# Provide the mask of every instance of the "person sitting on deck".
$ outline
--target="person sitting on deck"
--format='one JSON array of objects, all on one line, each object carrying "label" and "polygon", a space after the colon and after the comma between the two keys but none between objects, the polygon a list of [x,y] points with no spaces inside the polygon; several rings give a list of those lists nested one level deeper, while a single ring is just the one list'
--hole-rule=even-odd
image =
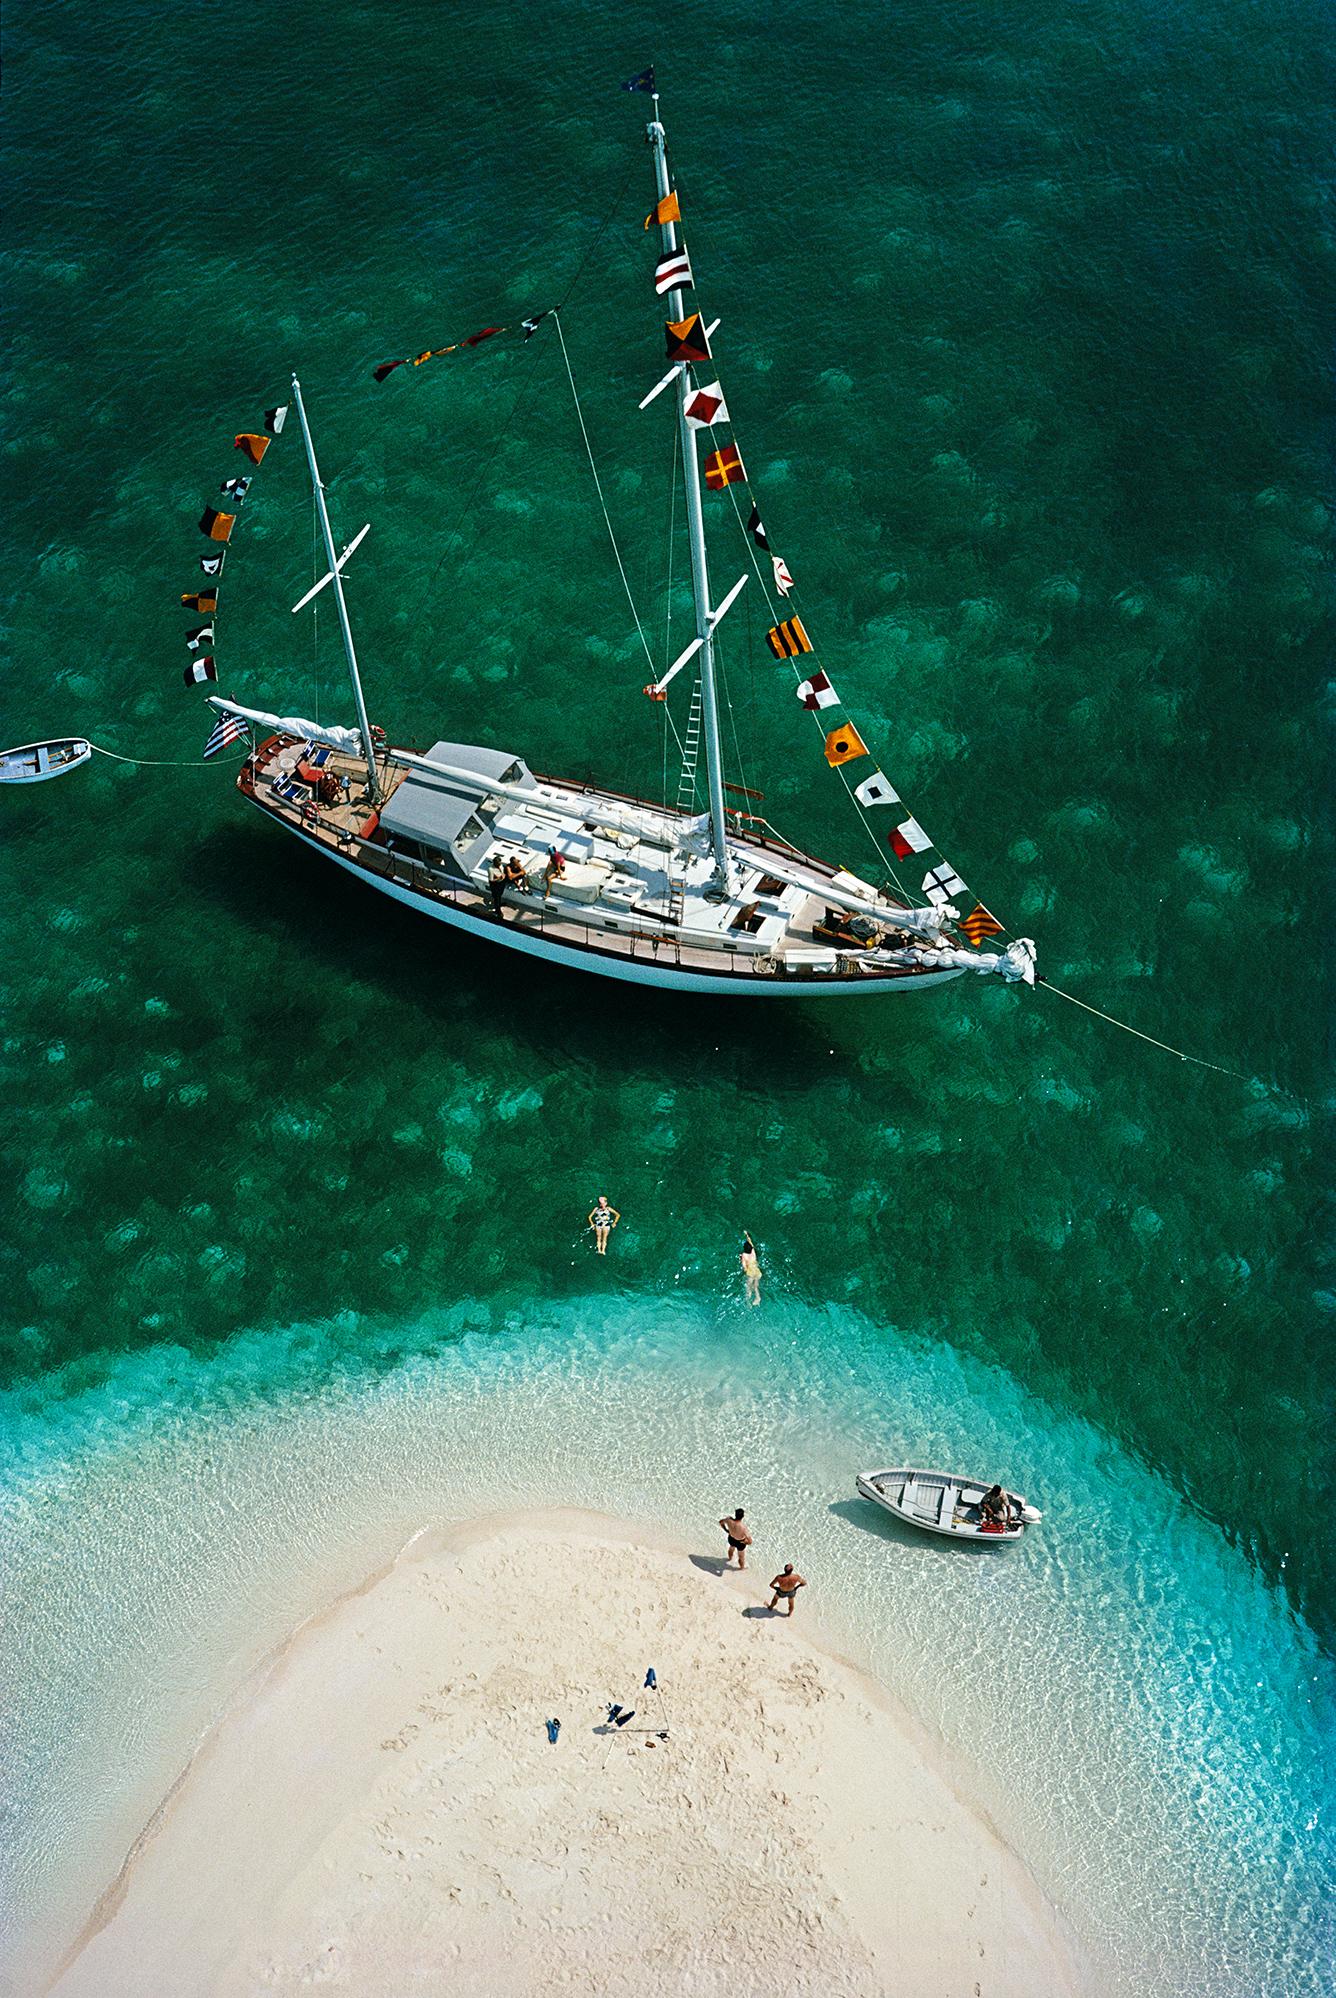
[{"label": "person sitting on deck", "polygon": [[494,860],[489,871],[488,884],[494,913],[499,919],[504,920],[502,907],[506,891],[517,886],[523,886],[526,880],[525,871],[516,856],[512,855],[503,865],[498,858]]},{"label": "person sitting on deck", "polygon": [[980,1505],[980,1513],[984,1522],[1006,1529],[1009,1524],[1011,1503],[1010,1496],[1000,1484],[995,1483],[984,1496]]},{"label": "person sitting on deck", "polygon": [[549,857],[543,871],[543,890],[544,900],[548,899],[553,881],[561,878],[565,871],[565,858],[554,846],[549,849]]}]

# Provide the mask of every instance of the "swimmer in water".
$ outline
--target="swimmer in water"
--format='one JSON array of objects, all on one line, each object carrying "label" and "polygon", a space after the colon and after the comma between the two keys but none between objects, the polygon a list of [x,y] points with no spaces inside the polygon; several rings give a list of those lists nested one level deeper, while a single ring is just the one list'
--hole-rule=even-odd
[{"label": "swimmer in water", "polygon": [[745,1281],[745,1292],[747,1304],[758,1307],[761,1301],[760,1295],[761,1269],[756,1249],[748,1232],[744,1237],[744,1243],[739,1258]]},{"label": "swimmer in water", "polygon": [[594,1231],[597,1254],[606,1254],[609,1235],[620,1219],[620,1212],[610,1207],[607,1196],[600,1193],[595,1206],[588,1216],[588,1225]]}]

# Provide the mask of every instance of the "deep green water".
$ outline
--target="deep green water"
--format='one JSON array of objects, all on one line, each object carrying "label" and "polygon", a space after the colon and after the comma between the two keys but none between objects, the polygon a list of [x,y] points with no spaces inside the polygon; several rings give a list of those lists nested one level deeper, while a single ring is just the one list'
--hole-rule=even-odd
[{"label": "deep green water", "polygon": [[[1029,1461],[1054,1476],[1033,1436],[1078,1433],[1197,1525],[1176,1586],[1207,1632],[1230,1590],[1259,1591],[1276,1613],[1282,1678],[1336,1630],[1330,1470],[1333,1287],[1324,1179],[1329,836],[1321,704],[1329,627],[1331,242],[1324,230],[1329,23],[1318,5],[875,7],[448,9],[19,7],[7,29],[12,361],[6,388],[6,741],[77,729],[129,756],[197,757],[208,720],[182,684],[177,592],[196,586],[199,506],[239,464],[227,446],[301,370],[340,535],[374,522],[349,587],[372,710],[401,739],[478,738],[648,794],[663,788],[663,745],[551,333],[371,382],[372,365],[553,302],[589,256],[563,321],[629,574],[662,652],[671,419],[634,407],[660,369],[640,100],[614,87],[655,54],[702,303],[720,316],[719,369],[771,537],[800,580],[803,613],[890,776],[969,881],[1066,990],[1247,1079],[1182,1065],[1046,995],[974,981],[880,1005],[746,1009],[643,995],[498,959],[359,891],[244,812],[223,768],[142,770],[102,761],[66,781],[4,797],[6,1216],[0,1312],[16,1472],[78,1501],[81,1471],[153,1430],[395,1380],[476,1333],[576,1321],[587,1354],[671,1297],[674,1351],[732,1321],[739,1230],[756,1232],[782,1337],[759,1351],[748,1392],[792,1369],[818,1399],[884,1383],[886,1440],[905,1433],[906,1355],[1025,1398]],[[313,559],[300,440],[290,428],[263,465],[227,561],[217,653],[240,697],[346,719],[334,622],[290,618]],[[751,613],[724,656],[747,781],[788,836],[861,869],[870,856]],[[626,1215],[608,1266],[592,1270],[580,1224],[600,1187]],[[10,1539],[37,1560],[53,1518],[25,1507]],[[1276,1972],[1268,1991],[1317,1989],[1311,1964]]]}]

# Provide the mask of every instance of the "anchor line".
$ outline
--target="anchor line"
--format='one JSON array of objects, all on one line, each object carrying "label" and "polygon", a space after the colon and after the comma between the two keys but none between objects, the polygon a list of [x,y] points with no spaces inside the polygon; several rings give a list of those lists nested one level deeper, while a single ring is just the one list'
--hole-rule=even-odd
[{"label": "anchor line", "polygon": [[1172,1055],[1181,1061],[1198,1065],[1246,1083],[1253,1082],[1255,1078],[1172,1047],[1057,987],[1041,974],[1036,974],[1035,983],[1049,991],[1110,1024]]}]

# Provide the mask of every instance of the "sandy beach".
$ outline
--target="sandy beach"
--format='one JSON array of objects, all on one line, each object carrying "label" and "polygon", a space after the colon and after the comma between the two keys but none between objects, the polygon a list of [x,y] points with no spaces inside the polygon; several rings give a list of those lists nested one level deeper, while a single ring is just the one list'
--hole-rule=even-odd
[{"label": "sandy beach", "polygon": [[[1021,1864],[954,1791],[929,1749],[876,1684],[815,1642],[814,1585],[791,1620],[766,1612],[771,1561],[758,1551],[746,1577],[722,1573],[707,1532],[697,1553],[653,1543],[606,1518],[573,1512],[503,1516],[417,1536],[392,1567],[297,1631],[209,1735],[144,1834],[52,1986],[61,1998],[340,1991],[367,1997],[444,1989],[463,1994],[599,1993],[895,1994],[895,1998],[1044,1998],[1081,1988],[1058,1923]],[[624,1731],[606,1730],[606,1707],[616,1700],[637,1710]],[[643,1691],[652,1665],[660,1692]]]}]

